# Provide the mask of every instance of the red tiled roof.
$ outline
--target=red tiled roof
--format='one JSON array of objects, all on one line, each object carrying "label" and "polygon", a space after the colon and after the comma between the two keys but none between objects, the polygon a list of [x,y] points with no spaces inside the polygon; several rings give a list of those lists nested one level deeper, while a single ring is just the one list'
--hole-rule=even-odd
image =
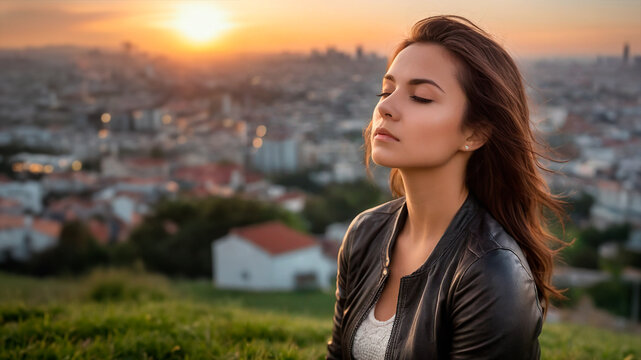
[{"label": "red tiled roof", "polygon": [[0,207],[7,208],[12,208],[20,205],[22,204],[18,201],[14,199],[10,198],[0,197]]},{"label": "red tiled roof", "polygon": [[[31,228],[42,233],[54,238],[58,238],[62,228],[62,224],[57,221],[35,217],[33,217],[32,220]],[[0,230],[16,228],[25,228],[25,220],[26,216],[20,215],[0,214]]]},{"label": "red tiled roof", "polygon": [[316,245],[316,240],[312,237],[292,229],[277,221],[268,222],[234,229],[231,232],[249,241],[268,252],[270,255],[276,255],[297,250]]},{"label": "red tiled roof", "polygon": [[56,239],[58,238],[61,232],[62,228],[62,224],[57,221],[47,219],[35,218],[33,220],[32,227],[33,229],[49,236]]},{"label": "red tiled roof", "polygon": [[99,243],[104,245],[108,243],[109,239],[109,229],[107,225],[103,222],[94,218],[89,220],[87,225],[89,230],[92,235],[97,241]]},{"label": "red tiled roof", "polygon": [[257,182],[263,180],[263,176],[260,175],[256,173],[250,172],[245,172],[245,183],[252,183]]},{"label": "red tiled roof", "polygon": [[177,169],[172,173],[173,178],[201,183],[209,181],[219,185],[226,185],[230,183],[234,171],[237,171],[244,176],[245,183],[252,183],[263,179],[260,175],[245,170],[242,166],[234,164],[215,164],[211,163],[201,165],[185,166]]},{"label": "red tiled roof", "polygon": [[58,200],[54,200],[48,205],[49,210],[56,211],[61,211],[67,209],[71,207],[83,208],[87,210],[91,209],[94,205],[94,202],[77,196],[67,196]]},{"label": "red tiled roof", "polygon": [[143,220],[143,215],[137,212],[134,212],[132,213],[131,226],[136,226],[140,224]]},{"label": "red tiled roof", "polygon": [[597,188],[605,190],[618,191],[622,189],[622,185],[618,182],[617,181],[604,179],[597,180]]},{"label": "red tiled roof", "polygon": [[564,123],[559,130],[559,132],[564,133],[569,133],[573,134],[580,133],[587,133],[594,134],[599,132],[599,130],[580,115],[570,112],[566,118]]},{"label": "red tiled roof", "polygon": [[138,157],[134,158],[129,158],[123,161],[125,163],[132,166],[139,167],[153,167],[162,166],[168,164],[167,160],[162,158],[142,157]]},{"label": "red tiled roof", "polygon": [[115,196],[122,196],[127,197],[133,200],[137,200],[140,201],[144,200],[145,196],[145,195],[139,192],[137,192],[126,190],[121,190],[116,192]]},{"label": "red tiled roof", "polygon": [[119,178],[117,182],[130,184],[143,185],[161,185],[167,182],[167,178],[161,176],[149,177],[140,177],[128,176]]},{"label": "red tiled roof", "polygon": [[97,184],[98,180],[98,176],[94,173],[90,173],[85,171],[77,171],[75,172],[55,172],[47,175],[47,180],[61,180],[74,181],[82,183],[86,185],[92,185]]},{"label": "red tiled roof", "polygon": [[0,215],[0,230],[6,229],[17,228],[21,228],[24,226],[24,222],[25,216],[21,215],[1,214]]},{"label": "red tiled roof", "polygon": [[307,196],[303,193],[298,191],[291,191],[285,193],[274,199],[274,201],[279,203],[294,199],[301,199],[299,198],[305,199],[306,197]]}]

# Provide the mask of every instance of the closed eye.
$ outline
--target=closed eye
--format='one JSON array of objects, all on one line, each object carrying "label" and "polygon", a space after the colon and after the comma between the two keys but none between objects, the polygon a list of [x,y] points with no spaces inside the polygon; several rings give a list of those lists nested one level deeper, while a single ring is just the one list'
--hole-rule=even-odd
[{"label": "closed eye", "polygon": [[[421,103],[430,103],[434,101],[432,100],[423,98],[416,96],[412,96],[409,98],[411,98],[415,101]],[[392,93],[388,93],[384,92],[379,94],[378,94],[375,96],[382,97],[384,97],[383,98],[390,95]]]},{"label": "closed eye", "polygon": [[415,96],[411,96],[411,98],[418,102],[423,103],[431,103],[433,100],[423,98]]}]

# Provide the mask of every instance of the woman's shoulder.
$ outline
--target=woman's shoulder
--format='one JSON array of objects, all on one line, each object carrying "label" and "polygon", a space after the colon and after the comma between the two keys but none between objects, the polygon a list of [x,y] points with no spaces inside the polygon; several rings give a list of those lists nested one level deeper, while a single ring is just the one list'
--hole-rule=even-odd
[{"label": "woman's shoulder", "polygon": [[497,261],[506,257],[512,259],[514,264],[522,267],[531,278],[532,274],[526,258],[519,244],[512,235],[506,231],[504,227],[487,211],[484,209],[478,212],[478,220],[475,226],[470,233],[471,235],[466,247],[466,255],[470,258],[467,263],[471,263],[476,261],[487,262],[494,258]]},{"label": "woman's shoulder", "polygon": [[[496,288],[492,290],[498,292],[500,288],[504,292],[517,291],[523,291],[527,284],[534,284],[534,278],[526,257],[519,244],[488,211],[479,211],[477,224],[472,230],[466,245],[465,252],[458,271],[458,279],[456,287],[460,287],[473,282]],[[481,278],[487,281],[476,282]]]}]

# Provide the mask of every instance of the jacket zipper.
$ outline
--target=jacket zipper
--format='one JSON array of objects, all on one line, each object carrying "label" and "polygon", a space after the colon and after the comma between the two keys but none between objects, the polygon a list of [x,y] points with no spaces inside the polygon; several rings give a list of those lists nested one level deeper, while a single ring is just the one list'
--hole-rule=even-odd
[{"label": "jacket zipper", "polygon": [[391,347],[390,345],[392,342],[394,338],[395,334],[395,330],[397,330],[397,321],[399,317],[399,306],[401,298],[400,293],[401,288],[402,290],[402,286],[403,278],[400,279],[399,288],[399,292],[397,300],[396,307],[395,318],[393,322],[392,328],[388,342],[386,348],[386,352],[384,358],[384,360],[389,359],[391,356],[391,350],[390,352]]},{"label": "jacket zipper", "polygon": [[352,359],[352,352],[354,341],[355,336],[359,326],[363,321],[365,317],[369,312],[380,296],[384,287],[384,284],[388,276],[389,271],[387,267],[384,267],[384,271],[383,276],[379,282],[378,289],[373,299],[374,300],[370,300],[370,304],[366,310],[366,311],[362,313],[358,321],[355,325],[352,332],[348,351],[349,358]]}]

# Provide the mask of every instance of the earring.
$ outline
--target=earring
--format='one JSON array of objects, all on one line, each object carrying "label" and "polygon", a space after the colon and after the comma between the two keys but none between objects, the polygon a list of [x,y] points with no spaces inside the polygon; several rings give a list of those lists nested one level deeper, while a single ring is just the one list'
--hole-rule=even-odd
[{"label": "earring", "polygon": [[465,145],[465,150],[469,150],[469,146],[467,145]]}]

